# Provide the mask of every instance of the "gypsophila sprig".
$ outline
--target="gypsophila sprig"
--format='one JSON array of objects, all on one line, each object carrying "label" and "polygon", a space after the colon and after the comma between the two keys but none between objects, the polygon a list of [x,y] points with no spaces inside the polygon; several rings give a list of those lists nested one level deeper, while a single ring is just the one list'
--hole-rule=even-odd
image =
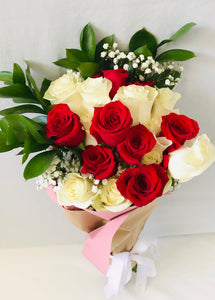
[{"label": "gypsophila sprig", "polygon": [[181,65],[173,61],[167,62],[160,62],[156,61],[150,56],[146,57],[142,54],[136,56],[133,52],[126,53],[118,49],[117,43],[114,48],[107,44],[102,45],[108,50],[105,52],[101,52],[101,56],[104,60],[106,62],[106,66],[111,66],[115,70],[122,68],[130,73],[130,81],[132,82],[141,81],[139,82],[150,81],[154,81],[154,85],[158,87],[168,87],[171,89],[178,83],[181,78],[181,74],[183,69]]},{"label": "gypsophila sprig", "polygon": [[55,191],[59,190],[62,186],[65,178],[67,174],[72,173],[79,173],[81,168],[81,163],[77,156],[75,156],[73,152],[68,150],[69,151],[63,151],[59,152],[54,158],[49,168],[41,175],[37,178],[36,182],[37,186],[37,190],[41,189],[46,188],[51,185],[54,186],[54,191]]}]

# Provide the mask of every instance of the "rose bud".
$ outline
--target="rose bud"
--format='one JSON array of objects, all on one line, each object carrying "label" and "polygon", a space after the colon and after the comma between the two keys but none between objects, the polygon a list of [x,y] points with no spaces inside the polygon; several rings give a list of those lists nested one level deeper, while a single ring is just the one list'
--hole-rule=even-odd
[{"label": "rose bud", "polygon": [[48,139],[52,138],[55,144],[62,146],[75,147],[79,145],[83,141],[85,136],[85,132],[82,128],[82,124],[80,123],[80,119],[78,115],[72,112],[69,108],[67,104],[56,104],[47,115],[46,136],[47,140]]}]

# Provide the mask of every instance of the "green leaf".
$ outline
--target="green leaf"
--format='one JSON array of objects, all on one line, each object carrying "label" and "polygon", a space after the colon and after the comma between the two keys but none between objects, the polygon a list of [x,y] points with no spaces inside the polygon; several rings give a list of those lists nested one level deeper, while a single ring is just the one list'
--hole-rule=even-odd
[{"label": "green leaf", "polygon": [[13,129],[10,125],[7,130],[6,144],[9,145],[13,145],[18,144],[16,143],[20,141],[17,141],[17,139],[15,133],[13,130]]},{"label": "green leaf", "polygon": [[171,49],[173,50],[169,50],[162,53],[155,59],[160,62],[163,61],[169,61],[173,60],[174,61],[183,61],[188,60],[194,57],[195,57],[195,55],[192,51],[180,49]]},{"label": "green leaf", "polygon": [[192,29],[196,24],[197,23],[191,22],[189,23],[188,23],[183,26],[174,34],[170,37],[171,40],[175,40],[182,36]]},{"label": "green leaf", "polygon": [[164,39],[166,40],[161,41],[157,47],[158,48],[162,46],[167,43],[171,42],[173,40],[169,39]]},{"label": "green leaf", "polygon": [[[35,141],[34,139],[34,143],[30,144],[30,153],[33,153],[38,152],[44,150],[46,150],[48,147],[48,145],[43,144],[39,144],[35,143]],[[23,155],[24,151],[22,150],[20,151],[15,155]]]},{"label": "green leaf", "polygon": [[20,146],[20,144],[10,145],[8,145],[6,139],[7,141],[7,134],[4,132],[0,131],[0,152],[6,152],[11,150]]},{"label": "green leaf", "polygon": [[196,24],[197,23],[191,22],[189,23],[188,23],[183,26],[174,34],[170,37],[171,40],[175,40],[182,36],[192,29]]},{"label": "green leaf", "polygon": [[51,83],[51,81],[45,78],[42,83],[42,85],[40,91],[41,96],[43,97],[45,93],[48,89]]},{"label": "green leaf", "polygon": [[29,84],[30,84],[34,91],[37,99],[38,99],[39,102],[43,101],[43,99],[40,93],[34,80],[32,76],[31,76],[29,63],[26,61],[27,68],[26,69],[26,76]]},{"label": "green leaf", "polygon": [[31,113],[36,113],[45,114],[43,110],[39,107],[35,105],[22,105],[14,107],[13,107],[6,109],[0,111],[0,115],[4,116],[12,114],[16,114]]},{"label": "green leaf", "polygon": [[33,121],[41,125],[46,125],[47,123],[47,116],[41,115],[43,116],[39,116],[32,118]]},{"label": "green leaf", "polygon": [[101,55],[100,57],[101,52],[105,51],[103,47],[103,44],[108,43],[110,47],[112,47],[114,42],[114,35],[109,35],[111,36],[108,36],[104,38],[96,45],[95,56],[95,61],[98,62],[101,60]]},{"label": "green leaf", "polygon": [[94,75],[98,73],[99,69],[100,69],[99,64],[91,62],[87,62],[85,63],[81,63],[78,68],[78,69],[85,78],[94,76]]},{"label": "green leaf", "polygon": [[34,90],[34,94],[35,92],[36,97],[44,109],[47,110],[48,106],[50,105],[50,101],[43,99],[42,95],[41,95],[33,78],[31,75],[30,71],[30,67],[27,61],[26,62],[27,66],[26,71],[26,76],[28,81],[33,88]]},{"label": "green leaf", "polygon": [[7,85],[9,85],[13,84],[13,73],[11,72],[5,71],[1,71],[0,74],[0,81],[5,81],[3,82]]},{"label": "green leaf", "polygon": [[61,59],[57,61],[54,62],[55,65],[68,69],[77,70],[77,69],[79,65],[79,63],[68,60],[70,59],[64,58],[62,59]]},{"label": "green leaf", "polygon": [[87,24],[83,29],[80,36],[80,45],[82,50],[87,56],[90,61],[94,61],[95,55],[96,43],[95,34],[90,24]]},{"label": "green leaf", "polygon": [[143,46],[138,48],[134,51],[134,52],[136,56],[138,56],[142,54],[143,55],[146,57],[151,56],[153,56],[151,52],[148,48],[147,46]]},{"label": "green leaf", "polygon": [[143,46],[147,46],[147,47],[151,52],[153,55],[154,56],[156,54],[157,44],[156,38],[149,32],[144,28],[141,30],[140,30],[133,35],[130,40],[129,45],[129,50],[134,52],[137,48],[139,48]]},{"label": "green leaf", "polygon": [[23,155],[22,162],[23,164],[28,158],[30,153],[38,152],[39,151],[46,150],[48,147],[49,146],[45,144],[38,144],[33,137],[29,134],[27,134],[27,135],[24,142],[24,146],[23,150],[18,153]]},{"label": "green leaf", "polygon": [[40,104],[38,100],[36,99],[30,99],[18,98],[14,98],[12,99],[14,103],[31,103]]},{"label": "green leaf", "polygon": [[25,85],[25,76],[21,68],[18,64],[14,63],[13,70],[13,83],[16,83],[14,84],[19,83]]},{"label": "green leaf", "polygon": [[48,168],[51,164],[57,152],[58,151],[46,151],[37,155],[30,160],[26,166],[24,170],[24,176],[25,180],[29,180],[30,179],[38,176],[44,173]]},{"label": "green leaf", "polygon": [[179,38],[185,34],[193,28],[196,24],[197,23],[190,22],[192,23],[188,23],[183,26],[174,34],[168,39],[163,40],[157,47],[160,47],[165,44],[175,40]]},{"label": "green leaf", "polygon": [[20,142],[18,143],[24,142],[27,134],[31,134],[38,143],[44,144],[48,144],[48,142],[45,138],[45,127],[24,116],[20,115],[12,114],[14,115],[8,115],[0,119],[0,127],[7,135],[7,145],[11,144],[11,145],[16,142]]},{"label": "green leaf", "polygon": [[34,97],[30,89],[26,86],[22,84],[12,84],[12,85],[5,87],[0,88],[0,97],[7,98],[19,98],[30,99],[34,99]]},{"label": "green leaf", "polygon": [[26,161],[28,157],[31,152],[30,150],[31,144],[35,141],[30,134],[27,134],[25,138],[23,151],[22,164]]},{"label": "green leaf", "polygon": [[86,62],[88,61],[88,57],[87,56],[83,51],[76,49],[66,49],[66,53],[68,60],[79,63],[82,62]]}]

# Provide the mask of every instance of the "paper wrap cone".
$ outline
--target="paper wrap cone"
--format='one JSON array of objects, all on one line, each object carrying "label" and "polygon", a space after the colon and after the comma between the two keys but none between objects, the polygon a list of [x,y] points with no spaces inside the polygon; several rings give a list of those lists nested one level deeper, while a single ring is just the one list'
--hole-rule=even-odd
[{"label": "paper wrap cone", "polygon": [[[75,226],[88,234],[86,238],[83,250],[83,255],[90,261],[91,261],[105,276],[108,270],[110,256],[124,251],[128,252],[131,251],[140,233],[144,227],[146,222],[153,210],[157,205],[157,199],[145,206],[139,208],[134,206],[132,206],[125,210],[117,213],[115,212],[99,212],[86,209],[85,210],[74,207],[63,208],[64,214]],[[49,187],[46,191],[49,196],[57,203],[56,193],[53,191],[53,187]]]}]

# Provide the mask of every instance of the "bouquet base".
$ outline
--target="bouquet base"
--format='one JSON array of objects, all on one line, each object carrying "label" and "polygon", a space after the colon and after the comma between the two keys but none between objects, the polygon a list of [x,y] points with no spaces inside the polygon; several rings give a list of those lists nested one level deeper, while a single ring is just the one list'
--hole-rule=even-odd
[{"label": "bouquet base", "polygon": [[155,200],[148,205],[141,207],[132,207],[120,213],[98,212],[87,210],[71,209],[73,210],[64,209],[64,213],[66,216],[75,226],[88,234],[86,238],[83,251],[83,255],[89,260],[105,275],[106,275],[110,261],[110,255],[114,255],[123,252],[130,252],[137,241],[138,237],[145,225],[145,224],[152,212],[157,207],[157,200]]}]

